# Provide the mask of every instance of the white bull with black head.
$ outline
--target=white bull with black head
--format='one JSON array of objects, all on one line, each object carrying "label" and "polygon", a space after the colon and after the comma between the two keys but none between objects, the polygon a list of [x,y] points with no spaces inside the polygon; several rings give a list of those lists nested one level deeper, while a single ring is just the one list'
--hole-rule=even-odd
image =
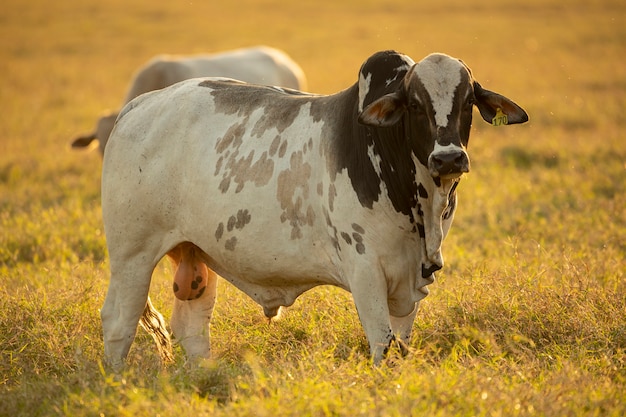
[{"label": "white bull with black head", "polygon": [[528,121],[524,110],[507,98],[482,88],[462,62],[443,54],[432,54],[416,64],[409,57],[390,50],[374,54],[361,67],[357,84],[334,95],[319,96],[283,89],[248,85],[230,80],[194,79],[139,97],[123,109],[104,156],[102,203],[111,270],[110,286],[102,311],[106,360],[115,367],[123,365],[140,321],[156,333],[166,355],[170,340],[161,318],[150,306],[148,295],[152,272],[158,261],[168,253],[177,267],[174,279],[175,300],[171,328],[190,359],[209,355],[209,323],[216,297],[216,273],[234,284],[262,306],[267,317],[273,317],[281,306],[290,306],[301,293],[320,284],[335,285],[351,292],[375,362],[379,362],[394,339],[408,341],[419,302],[429,293],[426,286],[434,281],[434,273],[444,265],[440,246],[451,224],[456,205],[456,187],[460,178],[470,167],[467,148],[474,105],[488,123],[498,114],[506,114],[509,124]]}]

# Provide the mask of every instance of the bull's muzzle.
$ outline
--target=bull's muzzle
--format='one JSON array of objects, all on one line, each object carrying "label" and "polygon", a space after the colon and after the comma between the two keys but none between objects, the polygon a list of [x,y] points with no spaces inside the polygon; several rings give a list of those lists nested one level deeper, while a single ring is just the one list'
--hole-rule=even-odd
[{"label": "bull's muzzle", "polygon": [[464,173],[470,172],[470,165],[469,156],[465,150],[459,148],[452,150],[448,150],[440,152],[433,152],[429,157],[428,162],[428,166],[430,173],[433,177],[439,177],[443,179],[452,179],[460,177]]}]

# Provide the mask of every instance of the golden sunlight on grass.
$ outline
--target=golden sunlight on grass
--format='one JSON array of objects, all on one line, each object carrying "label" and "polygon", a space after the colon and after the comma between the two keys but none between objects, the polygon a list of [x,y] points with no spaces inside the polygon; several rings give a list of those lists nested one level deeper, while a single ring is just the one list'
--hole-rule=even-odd
[{"label": "golden sunlight on grass", "polygon": [[[0,18],[0,367],[0,416],[72,415],[351,416],[514,416],[519,415],[574,416],[626,414],[626,122],[626,2],[615,0],[579,1],[536,0],[509,2],[445,0],[440,2],[390,1],[261,1],[223,2],[75,1],[55,2],[7,0]],[[212,325],[212,359],[198,369],[187,369],[180,348],[176,347],[176,363],[161,368],[152,339],[140,329],[130,354],[130,368],[120,376],[102,370],[102,333],[99,313],[108,283],[108,263],[99,200],[101,159],[96,151],[78,152],[68,146],[73,136],[91,130],[102,111],[119,107],[133,71],[155,54],[210,52],[264,43],[284,50],[304,67],[312,93],[333,93],[354,84],[360,64],[376,50],[394,48],[418,59],[437,50],[464,59],[482,85],[512,98],[530,113],[529,124],[497,129],[476,118],[469,149],[473,169],[459,185],[459,209],[443,250],[446,263],[417,315],[407,358],[392,352],[383,367],[370,366],[367,343],[349,293],[323,286],[304,294],[279,320],[268,325],[259,306],[222,279],[218,285],[218,301]],[[150,292],[156,306],[169,318],[172,300],[170,264],[162,261],[155,273]]]}]

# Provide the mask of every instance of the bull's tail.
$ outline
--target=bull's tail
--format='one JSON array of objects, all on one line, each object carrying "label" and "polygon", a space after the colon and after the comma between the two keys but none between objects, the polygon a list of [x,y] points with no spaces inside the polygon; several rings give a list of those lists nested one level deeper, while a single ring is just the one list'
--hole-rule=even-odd
[{"label": "bull's tail", "polygon": [[72,141],[71,146],[73,148],[84,148],[89,146],[92,142],[93,141],[97,139],[96,133],[95,131],[88,134],[77,137]]},{"label": "bull's tail", "polygon": [[148,298],[144,311],[140,320],[140,324],[153,338],[157,346],[158,351],[163,363],[170,363],[174,360],[171,341],[169,333],[166,328],[165,322],[163,317],[153,306],[149,297]]}]

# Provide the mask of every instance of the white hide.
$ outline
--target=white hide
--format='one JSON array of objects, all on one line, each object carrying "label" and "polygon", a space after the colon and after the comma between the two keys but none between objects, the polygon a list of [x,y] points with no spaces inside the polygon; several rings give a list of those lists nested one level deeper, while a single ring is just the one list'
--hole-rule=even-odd
[{"label": "white hide", "polygon": [[428,93],[431,99],[435,113],[435,120],[438,127],[446,127],[448,123],[448,116],[452,113],[453,100],[455,91],[461,80],[461,71],[464,65],[459,61],[440,54],[433,54],[422,60],[416,68],[416,73],[422,82]]},{"label": "white hide", "polygon": [[[434,139],[431,130],[445,127],[449,118],[465,123],[463,132],[469,132],[468,91],[480,88],[476,99],[480,110],[489,115],[504,104],[517,124],[528,120],[526,112],[507,98],[479,87],[459,60],[440,54],[430,55],[406,73],[403,88],[411,88],[423,103],[431,99],[436,121],[424,120],[413,129],[405,130],[407,124],[397,125],[399,118],[413,113],[404,97],[380,87],[393,77],[393,69],[379,61],[394,54],[382,51],[365,62],[379,74],[360,74],[358,84],[334,95],[321,96],[210,79],[192,79],[137,97],[122,109],[104,156],[102,182],[102,210],[111,268],[110,287],[101,312],[106,362],[117,368],[125,360],[147,301],[152,271],[162,257],[183,245],[192,245],[199,258],[191,261],[202,264],[232,283],[262,306],[267,317],[273,317],[281,306],[290,306],[300,294],[318,285],[329,284],[351,291],[375,363],[379,362],[394,339],[407,342],[419,302],[428,294],[427,286],[434,281],[434,273],[444,265],[440,248],[455,215],[457,181],[470,166],[434,172],[417,158],[424,152],[441,156],[468,156],[449,136],[444,147]],[[210,279],[206,291],[194,300],[175,302],[171,329],[190,359],[209,356],[209,322],[215,300],[216,279]],[[385,138],[408,141],[395,148]],[[368,127],[355,125],[358,118]]]},{"label": "white hide", "polygon": [[[161,92],[142,95],[127,106],[119,119],[104,157],[102,192],[103,215],[111,265],[111,289],[102,311],[106,356],[111,359],[124,357],[130,344],[126,336],[130,331],[124,323],[136,323],[145,305],[152,269],[167,251],[182,241],[192,242],[210,256],[208,266],[269,310],[291,305],[303,291],[319,284],[335,285],[352,292],[375,360],[380,360],[393,331],[407,339],[417,303],[427,294],[425,287],[433,280],[421,278],[422,253],[414,250],[422,245],[407,217],[396,211],[387,198],[375,203],[372,209],[364,208],[355,197],[353,187],[345,169],[333,181],[329,176],[324,129],[338,130],[338,126],[325,126],[310,115],[310,104],[303,105],[293,123],[280,132],[275,127],[266,129],[259,138],[250,132],[264,115],[262,107],[248,115],[246,132],[232,163],[250,157],[249,165],[262,164],[273,141],[280,134],[283,156],[273,155],[271,179],[258,176],[244,178],[240,184],[231,183],[225,193],[222,173],[229,163],[215,149],[228,131],[242,122],[240,115],[220,113],[213,102],[210,88],[198,87],[199,80],[188,80]],[[190,339],[181,341],[188,356],[207,356],[202,339],[208,340],[208,322],[191,335],[185,326],[178,330]],[[300,206],[309,222],[300,225],[298,234],[293,224],[280,217],[285,211],[280,202],[286,192],[293,206]],[[341,232],[355,236],[355,223],[366,231],[360,235],[365,252],[361,255],[339,237],[339,252],[331,238]],[[216,231],[240,210],[246,210],[250,220],[242,229],[223,228],[223,236],[216,240]],[[210,113],[211,129],[199,121]],[[305,143],[297,139],[304,135],[313,139]]]}]

